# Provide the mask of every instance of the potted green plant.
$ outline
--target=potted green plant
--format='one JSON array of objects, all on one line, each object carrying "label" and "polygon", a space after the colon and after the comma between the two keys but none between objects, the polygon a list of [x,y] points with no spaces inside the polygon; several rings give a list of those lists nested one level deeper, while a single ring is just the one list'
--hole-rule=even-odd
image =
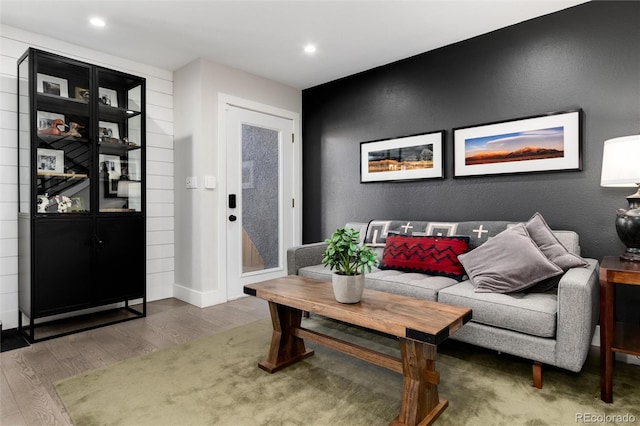
[{"label": "potted green plant", "polygon": [[343,303],[359,303],[364,287],[364,278],[365,268],[369,273],[372,267],[378,264],[377,256],[373,250],[360,243],[359,231],[346,227],[337,229],[326,242],[328,246],[323,254],[322,264],[336,270],[332,277],[334,295],[337,301]]}]

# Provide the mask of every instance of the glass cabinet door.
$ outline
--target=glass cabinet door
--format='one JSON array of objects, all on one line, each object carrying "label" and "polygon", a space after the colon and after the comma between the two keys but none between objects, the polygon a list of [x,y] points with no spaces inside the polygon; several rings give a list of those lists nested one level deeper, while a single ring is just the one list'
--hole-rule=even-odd
[{"label": "glass cabinet door", "polygon": [[97,75],[98,89],[98,125],[97,136],[98,140],[99,194],[99,212],[142,212],[142,189],[143,163],[142,152],[143,136],[142,105],[144,105],[144,86],[140,79],[110,70],[98,69]]},{"label": "glass cabinet door", "polygon": [[[35,56],[35,75],[29,75],[28,66],[23,63],[19,69],[20,77],[19,94],[21,114],[20,145],[26,149],[21,151],[21,165],[27,173],[21,174],[21,183],[29,183],[29,166],[35,166],[36,191],[35,206],[30,206],[28,194],[21,192],[20,212],[29,213],[32,207],[37,214],[78,213],[89,212],[91,203],[90,183],[92,150],[90,140],[90,105],[89,100],[90,68],[86,66],[52,56]],[[33,103],[34,115],[31,121],[26,117],[22,121],[22,114],[29,114],[28,97],[29,78],[35,79],[35,89],[29,94],[35,98]],[[29,133],[31,126],[36,130],[33,157],[35,164],[30,162],[26,142],[30,140]]]}]

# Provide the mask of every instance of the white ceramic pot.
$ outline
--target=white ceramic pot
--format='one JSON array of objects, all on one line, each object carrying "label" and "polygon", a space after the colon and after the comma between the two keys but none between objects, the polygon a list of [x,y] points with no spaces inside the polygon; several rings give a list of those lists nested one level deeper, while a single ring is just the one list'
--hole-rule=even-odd
[{"label": "white ceramic pot", "polygon": [[332,277],[333,290],[336,301],[343,303],[351,304],[360,302],[364,288],[364,274],[352,275],[351,276],[334,273]]}]

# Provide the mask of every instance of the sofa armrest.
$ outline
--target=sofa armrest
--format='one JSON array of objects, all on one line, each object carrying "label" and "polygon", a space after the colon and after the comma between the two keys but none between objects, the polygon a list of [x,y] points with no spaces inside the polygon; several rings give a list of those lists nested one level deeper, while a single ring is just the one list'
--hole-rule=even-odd
[{"label": "sofa armrest", "polygon": [[287,267],[288,275],[297,275],[299,269],[303,267],[317,265],[321,263],[322,256],[328,245],[324,242],[320,242],[316,243],[311,243],[292,247],[287,250]]},{"label": "sofa armrest", "polygon": [[572,268],[565,273],[558,286],[558,298],[556,358],[556,365],[576,372],[580,371],[587,357],[599,315],[599,263],[594,259],[586,259],[589,263],[589,267],[581,268]]}]

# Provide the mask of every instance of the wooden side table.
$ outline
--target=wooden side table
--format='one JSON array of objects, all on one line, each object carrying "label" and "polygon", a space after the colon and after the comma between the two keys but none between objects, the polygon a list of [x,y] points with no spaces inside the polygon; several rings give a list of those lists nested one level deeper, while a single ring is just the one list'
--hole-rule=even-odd
[{"label": "wooden side table", "polygon": [[600,341],[601,397],[602,401],[609,403],[613,402],[612,388],[613,384],[613,371],[615,352],[640,356],[640,326],[619,322],[615,323],[615,289],[617,284],[640,286],[640,262],[623,261],[617,256],[610,256],[604,258],[600,265]]}]

